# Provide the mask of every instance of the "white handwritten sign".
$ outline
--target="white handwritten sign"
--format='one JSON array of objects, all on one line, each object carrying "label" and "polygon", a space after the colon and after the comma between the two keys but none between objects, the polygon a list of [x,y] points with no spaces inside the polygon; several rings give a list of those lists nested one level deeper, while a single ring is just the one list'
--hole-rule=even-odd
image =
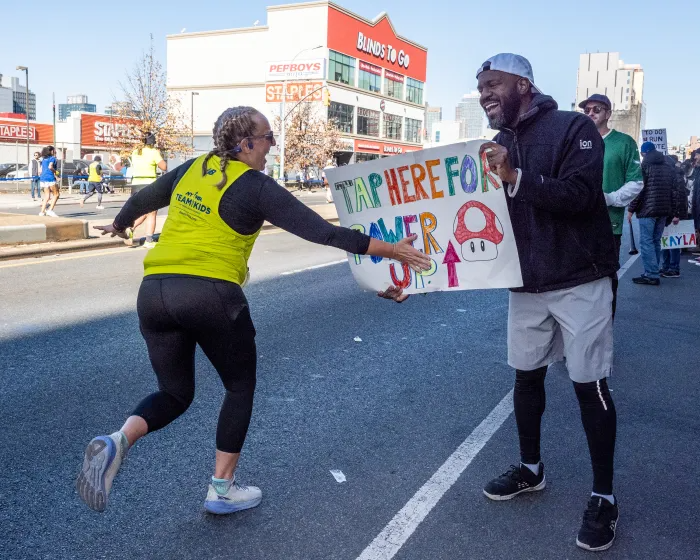
[{"label": "white handwritten sign", "polygon": [[682,220],[677,225],[671,224],[665,228],[661,238],[661,250],[696,247],[696,234],[693,220]]},{"label": "white handwritten sign", "polygon": [[483,141],[475,140],[326,170],[327,178],[332,189],[341,225],[358,230],[375,238],[393,243],[414,233],[419,236],[413,245],[432,258],[431,270],[416,274],[407,266],[388,259],[349,254],[349,263],[356,280],[363,289],[382,290],[393,284],[408,293],[454,290],[521,287],[522,283],[519,259],[502,184],[496,175],[490,171],[485,157],[479,157],[479,148]]},{"label": "white handwritten sign", "polygon": [[657,151],[662,152],[665,156],[667,153],[667,133],[665,128],[663,129],[652,129],[642,130],[642,141],[643,143],[648,141],[653,143],[655,146]]}]

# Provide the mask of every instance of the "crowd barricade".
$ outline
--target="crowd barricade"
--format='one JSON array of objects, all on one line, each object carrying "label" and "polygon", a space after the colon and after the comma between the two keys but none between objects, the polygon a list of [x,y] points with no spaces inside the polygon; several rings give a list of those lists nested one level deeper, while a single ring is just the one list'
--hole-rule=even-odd
[{"label": "crowd barricade", "polygon": [[[104,176],[102,183],[108,183],[111,181],[116,181],[120,183],[127,183],[114,187],[115,193],[118,189],[120,192],[131,193],[131,179],[120,176]],[[39,176],[33,176],[31,177],[10,178],[4,177],[0,177],[0,192],[4,191],[1,187],[2,184],[8,185],[13,183],[17,184],[16,192],[20,192],[20,183],[27,183],[26,188],[29,188],[29,184],[31,180],[39,179]],[[88,175],[68,175],[64,176],[68,179],[68,194],[72,194],[73,188],[77,186],[80,192],[80,188],[83,182],[87,190]]]}]

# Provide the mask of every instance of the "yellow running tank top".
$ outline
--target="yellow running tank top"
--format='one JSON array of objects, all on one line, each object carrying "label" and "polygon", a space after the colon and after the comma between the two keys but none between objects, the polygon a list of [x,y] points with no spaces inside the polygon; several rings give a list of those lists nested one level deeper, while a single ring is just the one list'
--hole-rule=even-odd
[{"label": "yellow running tank top", "polygon": [[246,279],[248,260],[260,230],[250,235],[239,234],[229,227],[219,215],[219,204],[224,194],[241,175],[250,169],[246,164],[236,161],[229,161],[226,168],[227,183],[221,190],[215,186],[221,180],[220,157],[212,156],[209,161],[207,173],[202,177],[203,155],[196,159],[175,187],[171,197],[169,212],[157,245],[149,251],[144,261],[145,275],[162,274],[185,274],[220,279],[243,285]]},{"label": "yellow running tank top", "polygon": [[99,162],[92,162],[89,166],[89,172],[88,181],[91,182],[98,183],[102,181],[102,177],[97,173],[97,166],[102,164]]}]

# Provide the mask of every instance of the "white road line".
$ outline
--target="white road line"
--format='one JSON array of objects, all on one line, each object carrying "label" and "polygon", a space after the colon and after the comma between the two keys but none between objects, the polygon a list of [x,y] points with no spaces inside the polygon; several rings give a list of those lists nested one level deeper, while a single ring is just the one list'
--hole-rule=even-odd
[{"label": "white road line", "polygon": [[619,280],[629,269],[634,263],[641,255],[642,254],[638,254],[631,257],[626,262],[620,269],[617,273],[617,276]]},{"label": "white road line", "polygon": [[311,270],[322,268],[338,264],[347,262],[347,259],[339,260],[321,264],[308,267],[300,269],[291,270],[291,271],[282,272],[281,275],[290,275],[295,274],[306,271]]},{"label": "white road line", "polygon": [[[394,517],[360,555],[356,560],[388,560],[392,559],[447,491],[457,480],[475,457],[510,415],[513,411],[513,392],[511,389],[491,412]],[[640,256],[635,254],[617,272],[620,279]]]},{"label": "white road line", "polygon": [[118,254],[131,251],[132,252],[137,250],[128,246],[124,248],[114,248],[100,251],[96,250],[88,250],[70,254],[65,256],[54,256],[48,255],[36,258],[24,257],[19,262],[15,262],[8,264],[0,264],[0,269],[53,263],[71,260],[90,258],[99,256],[112,255]]},{"label": "white road line", "polygon": [[512,389],[434,474],[417,492],[361,554],[357,560],[389,560],[395,555],[446,492],[451,487],[474,458],[509,416],[513,410],[513,392]]}]

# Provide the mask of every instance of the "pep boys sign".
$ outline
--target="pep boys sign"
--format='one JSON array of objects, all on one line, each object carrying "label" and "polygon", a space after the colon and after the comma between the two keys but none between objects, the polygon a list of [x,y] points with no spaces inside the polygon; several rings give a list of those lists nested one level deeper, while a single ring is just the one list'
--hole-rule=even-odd
[{"label": "pep boys sign", "polygon": [[266,70],[266,81],[282,81],[290,79],[325,79],[325,58],[312,59],[295,61],[279,61],[267,63]]},{"label": "pep boys sign", "polygon": [[390,45],[383,44],[366,36],[362,32],[358,32],[357,43],[357,49],[393,64],[398,63],[398,65],[406,69],[409,67],[410,59],[409,55],[402,50],[398,51]]}]

